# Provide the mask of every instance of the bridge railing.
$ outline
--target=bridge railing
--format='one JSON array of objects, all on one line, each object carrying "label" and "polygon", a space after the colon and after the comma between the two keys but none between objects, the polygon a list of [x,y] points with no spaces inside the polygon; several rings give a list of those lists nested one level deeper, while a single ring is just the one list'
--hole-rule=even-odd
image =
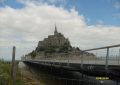
[{"label": "bridge railing", "polygon": [[85,51],[91,53],[93,53],[94,54],[96,58],[92,59],[87,58],[89,59],[87,60],[86,60],[83,58],[86,56],[82,55],[81,62],[81,67],[84,67],[82,66],[88,62],[88,64],[96,64],[105,65],[105,69],[107,70],[110,64],[111,65],[120,65],[120,43],[119,45],[115,45],[103,47],[90,49],[84,50]]},{"label": "bridge railing", "polygon": [[[104,65],[106,70],[108,69],[109,65],[120,65],[120,43],[119,45],[115,45],[103,47],[90,49],[84,50],[82,50],[89,53],[93,53],[94,54],[93,56],[89,55],[82,54],[79,56],[75,55],[77,56],[73,55],[75,56],[65,56],[67,57],[56,56],[55,58],[51,57],[53,58],[48,57],[50,58],[47,57],[42,59],[35,59],[36,60],[40,60],[52,62],[67,63],[68,63],[69,66],[69,63],[77,63],[81,64],[81,68],[85,67],[84,66],[84,64],[88,64],[92,65],[95,64]],[[26,59],[29,60],[33,60],[33,59]],[[27,57],[29,58],[29,56]]]}]

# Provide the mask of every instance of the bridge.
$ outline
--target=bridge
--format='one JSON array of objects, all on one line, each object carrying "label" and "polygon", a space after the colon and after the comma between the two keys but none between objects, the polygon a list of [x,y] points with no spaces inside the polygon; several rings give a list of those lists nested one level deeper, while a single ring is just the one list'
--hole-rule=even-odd
[{"label": "bridge", "polygon": [[116,56],[110,56],[110,49],[116,48],[120,47],[120,43],[119,45],[115,45],[103,47],[90,49],[84,50],[85,51],[94,51],[103,49],[106,50],[106,56],[104,57],[97,57],[94,59],[84,59],[84,55],[82,55],[80,60],[76,60],[70,59],[69,58],[66,60],[50,59],[34,60],[23,60],[23,62],[29,66],[37,66],[43,68],[41,67],[45,67],[49,69],[62,69],[68,71],[72,71],[81,73],[89,76],[100,77],[107,77],[111,80],[119,82],[120,80],[120,49],[118,55]]}]

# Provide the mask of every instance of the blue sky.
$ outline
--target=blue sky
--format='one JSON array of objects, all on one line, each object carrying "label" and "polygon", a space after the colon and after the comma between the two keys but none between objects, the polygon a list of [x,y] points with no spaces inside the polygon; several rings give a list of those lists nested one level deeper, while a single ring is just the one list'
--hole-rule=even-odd
[{"label": "blue sky", "polygon": [[120,42],[120,0],[0,0],[0,58],[3,58],[9,60],[11,59],[11,56],[12,46],[16,46],[17,50],[17,59],[20,59],[21,56],[26,54],[30,52],[35,49],[39,41],[44,39],[45,38],[49,35],[53,34],[54,30],[55,22],[56,24],[59,32],[61,32],[65,37],[69,38],[70,41],[72,46],[77,47],[81,49],[86,49],[99,47],[103,46],[119,44]]},{"label": "blue sky", "polygon": [[[82,15],[86,17],[87,24],[90,25],[98,24],[98,23],[107,25],[111,25],[120,26],[120,7],[117,8],[115,7],[116,3],[119,3],[118,5],[120,5],[120,1],[120,0],[65,0],[62,2],[60,0],[56,0],[57,1],[53,3],[52,2],[51,4],[49,0],[35,0],[39,2],[42,1],[45,3],[49,3],[48,4],[51,5],[61,6],[68,10],[72,8],[74,8],[78,11],[79,15]],[[19,9],[24,7],[24,4],[19,2],[20,1],[12,0],[3,0],[3,3],[0,4],[0,7],[2,7],[6,5],[10,6],[11,7],[17,9],[15,8],[19,8]],[[54,1],[56,1],[54,0],[52,0]],[[2,3],[2,0],[1,1]]]}]

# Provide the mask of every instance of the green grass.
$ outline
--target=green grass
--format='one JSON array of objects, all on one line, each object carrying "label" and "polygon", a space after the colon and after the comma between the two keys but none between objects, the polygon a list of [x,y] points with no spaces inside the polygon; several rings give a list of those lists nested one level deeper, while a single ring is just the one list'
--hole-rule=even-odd
[{"label": "green grass", "polygon": [[[4,60],[0,60],[0,85],[12,85],[11,72],[11,64],[7,64]],[[21,74],[19,69],[16,64],[16,85],[24,85],[23,81],[21,79]]]}]

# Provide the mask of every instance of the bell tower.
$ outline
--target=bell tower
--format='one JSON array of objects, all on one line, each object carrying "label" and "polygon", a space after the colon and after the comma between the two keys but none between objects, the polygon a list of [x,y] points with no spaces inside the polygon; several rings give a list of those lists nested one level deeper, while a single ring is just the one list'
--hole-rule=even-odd
[{"label": "bell tower", "polygon": [[58,34],[56,25],[55,23],[55,28],[54,35],[57,35]]}]

